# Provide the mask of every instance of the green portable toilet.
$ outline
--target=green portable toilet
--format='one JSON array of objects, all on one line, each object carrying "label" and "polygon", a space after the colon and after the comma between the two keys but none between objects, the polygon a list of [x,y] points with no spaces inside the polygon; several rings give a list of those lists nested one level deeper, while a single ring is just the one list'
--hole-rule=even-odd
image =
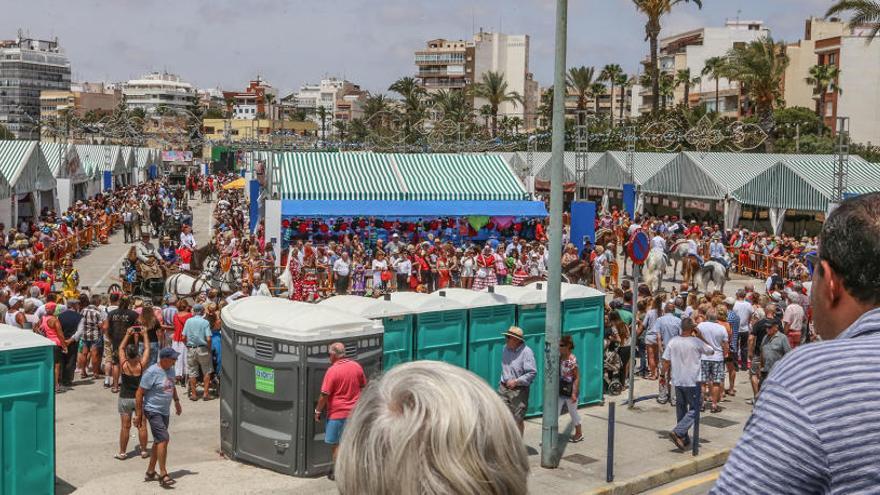
[{"label": "green portable toilet", "polygon": [[[540,416],[543,409],[543,376],[544,372],[542,364],[545,340],[546,310],[546,291],[540,289],[536,286],[523,287],[504,285],[494,286],[494,292],[503,296],[516,307],[516,325],[523,330],[525,343],[535,354],[537,373],[530,390],[527,416]],[[500,357],[497,364],[500,373]]]},{"label": "green portable toilet", "polygon": [[453,300],[415,292],[399,292],[391,294],[391,301],[406,308],[409,314],[414,315],[413,360],[434,360],[446,362],[463,368],[467,368],[467,307]]},{"label": "green portable toilet", "polygon": [[52,494],[55,490],[55,402],[53,370],[54,343],[30,331],[0,324],[0,495],[35,494]]},{"label": "green portable toilet", "polygon": [[[595,289],[579,284],[561,283],[562,319],[562,334],[572,336],[575,346],[574,353],[577,358],[581,376],[579,394],[579,405],[596,404],[603,402],[603,377],[604,355],[603,351],[605,294]],[[525,287],[534,287],[546,292],[546,283],[538,282]]]},{"label": "green portable toilet", "polygon": [[384,298],[372,298],[350,295],[340,295],[331,297],[318,303],[318,305],[338,310],[372,320],[380,320],[383,324],[384,329],[383,346],[383,370],[387,370],[398,364],[413,361],[413,324],[414,318],[412,314],[408,314],[409,310],[390,301],[390,297],[387,293]]},{"label": "green portable toilet", "polygon": [[456,288],[440,289],[432,294],[456,301],[468,308],[467,368],[485,380],[491,387],[497,387],[500,382],[501,369],[500,364],[505,341],[503,333],[516,323],[515,307],[503,296],[494,292],[492,286],[485,292]]}]

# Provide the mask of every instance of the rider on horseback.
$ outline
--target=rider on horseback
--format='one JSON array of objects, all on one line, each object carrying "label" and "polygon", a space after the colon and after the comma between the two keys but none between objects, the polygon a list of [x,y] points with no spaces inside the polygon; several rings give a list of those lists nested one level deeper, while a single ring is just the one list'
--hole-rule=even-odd
[{"label": "rider on horseback", "polygon": [[714,234],[709,247],[710,259],[719,263],[725,268],[725,277],[728,278],[729,264],[726,258],[726,251],[722,242],[720,234]]},{"label": "rider on horseback", "polygon": [[687,246],[688,244],[688,251],[687,255],[693,257],[698,260],[699,267],[702,268],[704,261],[702,257],[699,253],[698,233],[692,232],[688,237]]}]

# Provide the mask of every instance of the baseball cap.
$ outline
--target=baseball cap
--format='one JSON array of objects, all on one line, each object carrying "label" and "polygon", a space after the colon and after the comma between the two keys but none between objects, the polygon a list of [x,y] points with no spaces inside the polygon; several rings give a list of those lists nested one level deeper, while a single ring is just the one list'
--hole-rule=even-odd
[{"label": "baseball cap", "polygon": [[167,347],[160,350],[159,355],[159,359],[177,359],[180,354],[171,347]]}]

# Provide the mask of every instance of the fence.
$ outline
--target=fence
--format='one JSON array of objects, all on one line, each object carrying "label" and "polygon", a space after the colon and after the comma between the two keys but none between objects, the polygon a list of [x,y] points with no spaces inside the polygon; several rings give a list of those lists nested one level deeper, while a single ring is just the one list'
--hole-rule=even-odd
[{"label": "fence", "polygon": [[745,250],[735,247],[727,247],[731,260],[731,269],[743,275],[764,279],[770,276],[775,269],[783,280],[788,280],[789,276],[788,271],[788,267],[790,260],[788,257],[783,257],[767,255],[747,249]]},{"label": "fence", "polygon": [[68,256],[72,258],[79,256],[84,251],[88,249],[91,245],[100,241],[104,235],[108,236],[121,225],[121,215],[114,214],[109,217],[109,221],[105,224],[97,225],[92,225],[85,228],[79,229],[65,237],[58,239],[39,253],[35,253],[35,258],[44,263],[49,262],[60,264]]}]

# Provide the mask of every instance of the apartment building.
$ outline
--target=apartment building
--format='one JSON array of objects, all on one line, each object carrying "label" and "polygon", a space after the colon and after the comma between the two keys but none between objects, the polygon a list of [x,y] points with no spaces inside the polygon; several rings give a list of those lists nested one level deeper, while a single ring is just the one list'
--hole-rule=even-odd
[{"label": "apartment building", "polygon": [[80,118],[91,112],[96,112],[102,114],[111,114],[122,100],[122,94],[120,90],[101,82],[95,83],[84,82],[80,83],[72,83],[69,90],[43,90],[40,94],[40,118],[44,120],[57,119],[64,110]]},{"label": "apartment building", "polygon": [[264,119],[274,119],[278,118],[277,107],[274,103],[277,96],[277,90],[267,83],[258,75],[256,79],[252,80],[244,91],[238,92],[224,91],[223,96],[227,111],[235,119],[243,120]]},{"label": "apartment building", "polygon": [[180,76],[166,72],[150,72],[137,79],[133,79],[124,83],[122,91],[129,109],[140,108],[149,113],[155,113],[159,107],[169,110],[184,110],[191,105],[196,93],[192,85],[182,80]]}]

